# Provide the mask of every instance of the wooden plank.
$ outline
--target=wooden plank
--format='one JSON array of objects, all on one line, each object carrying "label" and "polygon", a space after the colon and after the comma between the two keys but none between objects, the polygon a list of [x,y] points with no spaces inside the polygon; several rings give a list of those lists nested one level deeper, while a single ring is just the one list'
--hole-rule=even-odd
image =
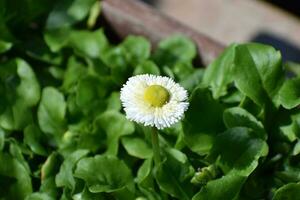
[{"label": "wooden plank", "polygon": [[153,44],[154,48],[160,40],[166,37],[171,35],[180,33],[185,35],[191,38],[197,45],[200,58],[204,65],[208,65],[216,56],[220,54],[224,47],[220,44],[216,42],[208,37],[181,23],[171,18],[166,16],[158,11],[143,3],[136,0],[102,0],[102,13],[105,20],[118,35],[123,38],[130,34],[141,35],[147,37]]},{"label": "wooden plank", "polygon": [[281,51],[284,60],[300,62],[300,20],[294,16],[264,1],[244,0],[162,0],[158,0],[157,9],[169,16],[189,26],[194,27],[198,31],[209,36],[213,39],[225,45],[235,42],[241,42],[254,41],[269,44]]}]

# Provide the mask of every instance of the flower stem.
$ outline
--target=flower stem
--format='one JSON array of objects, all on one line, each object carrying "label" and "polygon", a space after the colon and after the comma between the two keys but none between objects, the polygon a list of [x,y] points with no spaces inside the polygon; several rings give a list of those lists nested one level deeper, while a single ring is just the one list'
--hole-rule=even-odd
[{"label": "flower stem", "polygon": [[161,161],[160,154],[159,142],[158,135],[158,130],[156,128],[152,128],[152,147],[154,156],[154,160],[156,167],[158,167]]}]

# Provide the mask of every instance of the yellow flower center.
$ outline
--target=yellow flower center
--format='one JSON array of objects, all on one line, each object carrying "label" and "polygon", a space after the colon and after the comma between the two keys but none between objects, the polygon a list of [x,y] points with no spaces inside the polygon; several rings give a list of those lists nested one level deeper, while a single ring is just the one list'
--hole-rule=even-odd
[{"label": "yellow flower center", "polygon": [[161,107],[167,103],[169,101],[170,95],[168,91],[168,90],[163,87],[159,85],[151,85],[145,90],[144,97],[145,101],[146,101],[152,106],[157,107]]}]

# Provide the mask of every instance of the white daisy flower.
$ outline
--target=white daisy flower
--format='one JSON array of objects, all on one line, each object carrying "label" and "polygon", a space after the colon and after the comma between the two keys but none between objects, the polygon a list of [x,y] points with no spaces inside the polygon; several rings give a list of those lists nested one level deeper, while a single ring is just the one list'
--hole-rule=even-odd
[{"label": "white daisy flower", "polygon": [[126,82],[121,90],[120,98],[123,106],[126,113],[126,116],[129,120],[144,124],[146,126],[154,126],[159,129],[169,127],[180,120],[187,109],[189,104],[187,101],[188,95],[186,90],[178,84],[173,81],[172,79],[167,77],[146,74],[142,75],[139,75],[129,78],[127,82]]}]

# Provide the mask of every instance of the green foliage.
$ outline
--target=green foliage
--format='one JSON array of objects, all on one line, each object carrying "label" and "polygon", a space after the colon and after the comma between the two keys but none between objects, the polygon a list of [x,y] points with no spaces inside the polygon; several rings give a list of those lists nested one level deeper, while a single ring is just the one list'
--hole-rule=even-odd
[{"label": "green foliage", "polygon": [[300,195],[300,187],[299,183],[290,183],[288,184],[283,186],[276,191],[274,196],[273,200],[294,200],[299,199]]},{"label": "green foliage", "polygon": [[184,139],[188,147],[193,151],[200,154],[208,154],[212,146],[214,138],[217,134],[222,131],[224,124],[223,126],[222,114],[223,110],[222,106],[218,101],[214,100],[208,88],[198,87],[193,92],[190,98],[190,105],[189,109],[186,113],[184,123],[183,121]]},{"label": "green foliage", "polygon": [[[300,165],[300,93],[299,64],[290,62],[282,65],[281,54],[271,46],[256,43],[232,44],[206,68],[198,68],[194,67],[197,50],[194,42],[182,35],[171,36],[159,42],[156,49],[151,49],[150,41],[140,36],[129,36],[122,41],[114,41],[107,31],[107,27],[99,27],[98,18],[101,11],[101,2],[93,0],[40,1],[24,0],[1,0],[0,6],[0,199],[27,200],[81,199],[118,200],[167,200],[171,199],[190,200],[202,200],[299,199]],[[139,74],[153,74],[171,77],[189,91],[189,107],[183,120],[172,127],[159,131],[159,140],[162,161],[158,166],[154,165],[150,128],[139,125],[126,119],[120,100],[120,89],[129,77]]]},{"label": "green foliage", "polygon": [[42,131],[52,136],[57,140],[59,140],[65,128],[66,103],[65,102],[63,95],[56,89],[52,87],[47,87],[43,89],[41,100],[38,109],[37,114],[39,125]]},{"label": "green foliage", "polygon": [[287,108],[285,109],[290,109],[295,107],[300,104],[300,89],[299,91],[300,85],[300,77],[296,78],[294,78],[286,81],[280,90],[279,95],[279,100],[283,107]]},{"label": "green foliage", "polygon": [[23,199],[32,192],[32,188],[30,175],[29,174],[22,164],[15,158],[11,155],[7,153],[0,152],[0,161],[2,164],[0,168],[0,174],[1,178],[0,185],[1,185],[0,196],[1,198],[10,199]]},{"label": "green foliage", "polygon": [[[76,169],[74,173],[75,177],[85,180],[90,192],[95,193],[103,192],[110,193],[119,191],[125,188],[129,190],[134,190],[133,184],[133,180],[130,169],[126,165],[124,162],[113,156],[108,156],[99,155],[89,158],[84,158],[79,161],[77,165]],[[92,175],[91,172],[95,172]]]},{"label": "green foliage", "polygon": [[35,74],[31,68],[26,62],[22,60],[17,58],[1,65],[0,72],[3,96],[2,95],[4,105],[6,105],[3,109],[0,115],[0,125],[4,128],[10,130],[18,130],[23,129],[27,125],[32,122],[32,114],[29,110],[38,103],[40,96],[40,86],[36,78]]}]

